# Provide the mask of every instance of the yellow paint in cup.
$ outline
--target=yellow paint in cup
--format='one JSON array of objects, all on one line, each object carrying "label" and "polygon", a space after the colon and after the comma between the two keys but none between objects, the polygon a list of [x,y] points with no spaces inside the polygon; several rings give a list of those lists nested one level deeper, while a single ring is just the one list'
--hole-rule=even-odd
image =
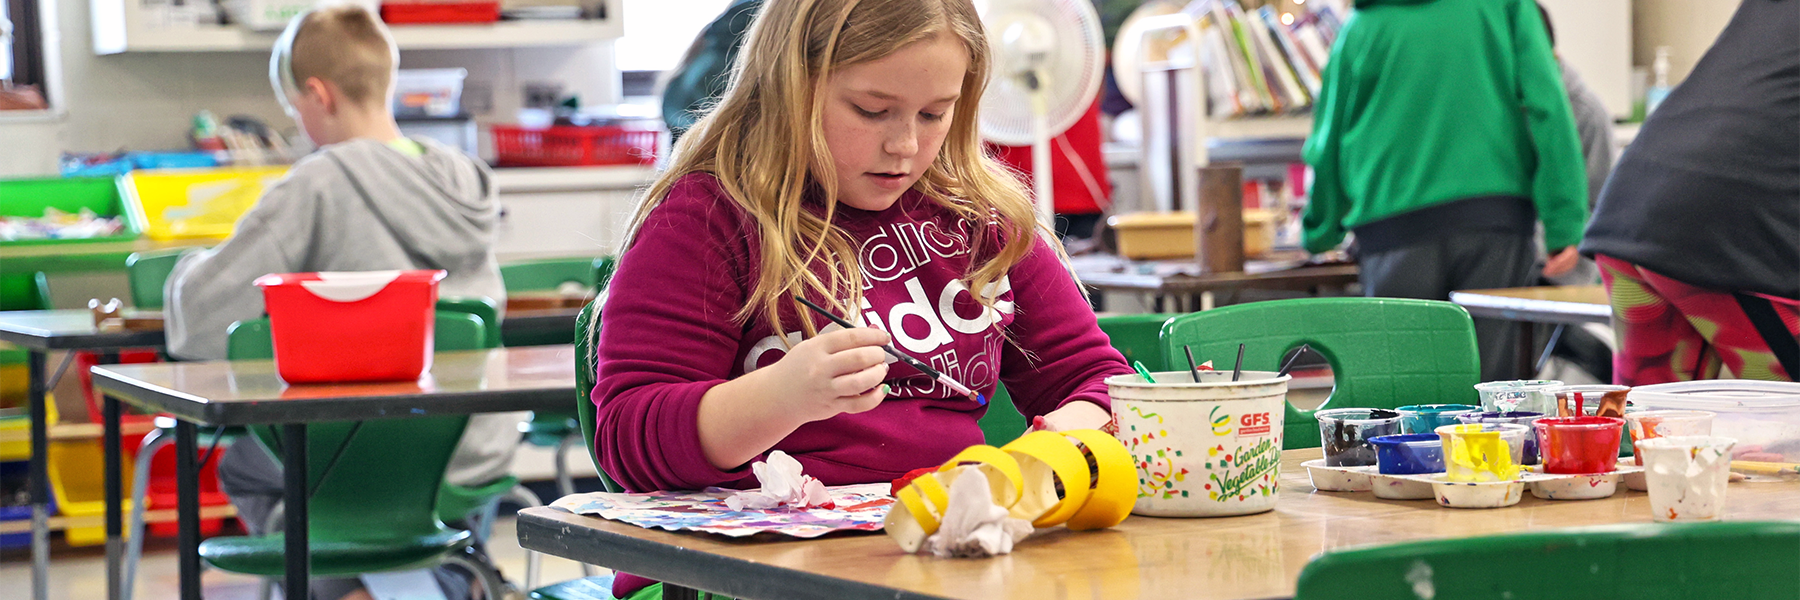
[{"label": "yellow paint in cup", "polygon": [[1520,471],[1514,448],[1520,448],[1526,431],[1525,427],[1509,424],[1464,424],[1441,426],[1435,429],[1442,441],[1447,480],[1454,482],[1479,482],[1508,481],[1518,478]]}]

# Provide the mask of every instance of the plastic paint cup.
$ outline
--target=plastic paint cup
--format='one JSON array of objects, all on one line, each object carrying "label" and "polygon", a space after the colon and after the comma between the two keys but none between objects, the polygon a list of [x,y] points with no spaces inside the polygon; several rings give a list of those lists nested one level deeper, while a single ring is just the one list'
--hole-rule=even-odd
[{"label": "plastic paint cup", "polygon": [[1438,426],[1457,424],[1457,416],[1481,411],[1480,407],[1461,404],[1429,404],[1404,406],[1394,409],[1402,415],[1403,428],[1406,433],[1419,434],[1433,434]]},{"label": "plastic paint cup", "polygon": [[1637,450],[1645,461],[1645,475],[1654,520],[1659,522],[1678,521],[1716,521],[1723,511],[1730,470],[1731,453],[1738,440],[1716,436],[1673,436],[1648,439],[1637,444]]},{"label": "plastic paint cup", "polygon": [[1372,438],[1369,442],[1376,448],[1379,472],[1383,474],[1428,474],[1445,472],[1441,438],[1436,433],[1420,433],[1418,434],[1389,435]]},{"label": "plastic paint cup", "polygon": [[1529,428],[1524,440],[1520,460],[1520,465],[1536,465],[1540,463],[1539,443],[1535,429],[1531,427],[1531,423],[1546,416],[1541,413],[1525,411],[1513,412],[1482,412],[1457,415],[1457,420],[1463,424],[1492,423],[1505,423],[1521,425]]},{"label": "plastic paint cup", "polygon": [[1401,434],[1401,415],[1393,410],[1347,408],[1317,411],[1315,416],[1319,423],[1321,432],[1321,441],[1327,466],[1368,466],[1377,464],[1375,448],[1367,441],[1377,436]]},{"label": "plastic paint cup", "polygon": [[1504,423],[1484,423],[1440,426],[1436,431],[1441,440],[1446,471],[1446,480],[1454,482],[1486,482],[1515,480],[1519,475],[1524,442],[1529,436],[1529,428],[1523,425]]},{"label": "plastic paint cup", "polygon": [[1558,410],[1552,414],[1559,416],[1595,416],[1602,402],[1609,398],[1614,399],[1623,410],[1630,387],[1618,385],[1596,385],[1565,385],[1548,390],[1554,396]]},{"label": "plastic paint cup", "polygon": [[1479,394],[1481,407],[1484,411],[1503,412],[1527,411],[1547,414],[1555,414],[1555,397],[1551,392],[1552,388],[1563,386],[1563,382],[1552,380],[1515,380],[1480,383],[1474,386]]},{"label": "plastic paint cup", "polygon": [[1658,410],[1632,413],[1625,415],[1630,442],[1634,450],[1634,458],[1638,466],[1644,465],[1642,455],[1635,450],[1640,441],[1663,437],[1686,436],[1706,436],[1712,434],[1712,425],[1715,413],[1707,411],[1667,410]]},{"label": "plastic paint cup", "polygon": [[1596,474],[1612,472],[1616,467],[1624,420],[1619,417],[1546,417],[1532,422],[1540,443],[1544,472],[1554,474]]}]

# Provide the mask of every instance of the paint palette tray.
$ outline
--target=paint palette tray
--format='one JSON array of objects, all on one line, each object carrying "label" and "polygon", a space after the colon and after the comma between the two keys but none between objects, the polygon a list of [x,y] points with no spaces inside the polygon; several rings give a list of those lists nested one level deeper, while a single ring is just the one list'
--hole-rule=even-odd
[{"label": "paint palette tray", "polygon": [[1411,476],[1421,481],[1429,482],[1439,505],[1454,508],[1500,508],[1515,505],[1521,500],[1527,482],[1522,479],[1486,482],[1452,482],[1446,480],[1446,475],[1437,474],[1426,476]]},{"label": "paint palette tray", "polygon": [[1558,500],[1582,500],[1608,498],[1616,493],[1618,485],[1621,480],[1629,481],[1634,475],[1641,480],[1643,468],[1635,465],[1619,464],[1612,472],[1599,474],[1579,475],[1549,474],[1534,472],[1528,473],[1532,495],[1541,499]]},{"label": "paint palette tray", "polygon": [[1301,466],[1307,469],[1313,487],[1319,491],[1334,492],[1364,492],[1373,490],[1373,476],[1377,474],[1378,467],[1374,465],[1362,466],[1326,466],[1326,460],[1321,458],[1303,462]]},{"label": "paint palette tray", "polygon": [[1437,475],[1394,475],[1377,473],[1370,475],[1374,494],[1377,498],[1393,500],[1422,500],[1434,498],[1434,491],[1432,485],[1429,481],[1421,481],[1419,477],[1431,477]]}]

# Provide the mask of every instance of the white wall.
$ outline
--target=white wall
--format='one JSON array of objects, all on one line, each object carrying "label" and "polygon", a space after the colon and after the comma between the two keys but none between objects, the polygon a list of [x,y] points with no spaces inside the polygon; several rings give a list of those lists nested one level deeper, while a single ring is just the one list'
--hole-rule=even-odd
[{"label": "white wall", "polygon": [[1634,64],[1647,67],[1653,63],[1656,46],[1671,46],[1671,84],[1679,84],[1726,26],[1742,0],[1633,0],[1635,13],[1633,55]]},{"label": "white wall", "polygon": [[[223,118],[237,113],[256,117],[287,131],[294,127],[277,105],[268,82],[268,54],[260,52],[224,53],[131,53],[108,56],[93,55],[88,0],[46,0],[54,3],[59,25],[63,94],[51,100],[67,110],[60,120],[21,122],[0,119],[0,176],[55,174],[59,155],[65,151],[99,152],[122,149],[143,150],[185,148],[193,114],[206,108]],[[469,82],[491,90],[493,111],[484,120],[510,121],[521,102],[517,84],[524,81],[558,80],[588,103],[618,102],[619,84],[610,41],[577,48],[540,48],[511,50],[419,51],[403,53],[401,67],[461,66],[470,69]]]}]

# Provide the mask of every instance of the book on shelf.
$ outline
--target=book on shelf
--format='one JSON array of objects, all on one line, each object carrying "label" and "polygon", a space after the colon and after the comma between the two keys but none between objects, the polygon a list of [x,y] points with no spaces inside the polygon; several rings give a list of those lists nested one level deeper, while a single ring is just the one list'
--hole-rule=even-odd
[{"label": "book on shelf", "polygon": [[1202,6],[1188,9],[1198,17],[1202,38],[1196,42],[1207,89],[1207,114],[1216,119],[1303,113],[1310,110],[1320,90],[1322,71],[1341,22],[1331,8],[1320,3],[1310,3],[1287,24],[1281,22],[1279,13],[1267,5],[1249,13],[1234,0],[1206,0]]}]

